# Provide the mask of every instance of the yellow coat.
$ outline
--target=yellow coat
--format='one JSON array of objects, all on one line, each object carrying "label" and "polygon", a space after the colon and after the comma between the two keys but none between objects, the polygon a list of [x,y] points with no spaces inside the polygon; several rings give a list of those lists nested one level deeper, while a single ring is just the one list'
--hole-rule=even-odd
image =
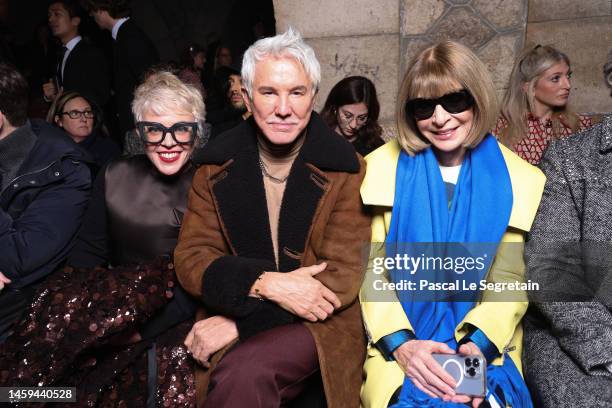
[{"label": "yellow coat", "polygon": [[[525,235],[530,229],[538,207],[545,183],[545,177],[540,170],[524,161],[504,146],[500,145],[510,176],[513,193],[513,204],[509,224],[487,277],[488,282],[523,281],[525,270],[522,245],[513,244],[504,246],[505,242],[522,243]],[[361,403],[364,408],[386,408],[391,397],[404,380],[404,373],[395,361],[386,361],[374,344],[384,336],[403,329],[413,330],[399,302],[370,301],[366,290],[361,290],[360,297],[363,317],[369,340],[364,370],[364,381],[361,392]],[[367,172],[361,188],[361,193],[364,204],[373,207],[371,260],[375,257],[384,256],[384,242],[389,229],[394,198],[396,168],[401,148],[398,142],[393,140],[367,156]],[[485,302],[491,294],[485,293],[482,299],[465,317],[455,330],[455,336],[458,341],[468,333],[468,323],[482,330],[499,351],[507,350],[520,372],[521,360],[522,328],[520,322],[527,308],[527,297],[521,302]],[[369,284],[368,277],[374,276],[369,263],[364,286]],[[493,364],[502,365],[502,356],[494,360]]]}]

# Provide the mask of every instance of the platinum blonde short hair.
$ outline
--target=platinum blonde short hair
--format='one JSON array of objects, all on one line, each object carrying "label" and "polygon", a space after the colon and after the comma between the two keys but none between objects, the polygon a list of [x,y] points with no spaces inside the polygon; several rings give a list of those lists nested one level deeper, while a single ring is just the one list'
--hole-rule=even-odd
[{"label": "platinum blonde short hair", "polygon": [[293,58],[301,64],[312,83],[313,95],[318,91],[321,78],[321,71],[320,64],[311,46],[305,43],[300,33],[289,26],[287,31],[281,34],[259,40],[249,47],[245,53],[243,59],[241,72],[243,84],[250,98],[252,98],[254,75],[255,77],[255,67],[257,63],[270,56],[275,57],[288,57]]},{"label": "platinum blonde short hair", "polygon": [[181,113],[192,114],[198,124],[198,130],[200,135],[204,135],[204,124],[206,116],[205,107],[201,93],[194,87],[184,83],[175,75],[166,71],[159,71],[148,76],[142,84],[137,87],[134,94],[134,99],[132,103],[132,110],[136,121],[143,121],[143,116],[147,113],[152,113],[158,115],[163,115],[175,113]]},{"label": "platinum blonde short hair", "polygon": [[453,41],[446,40],[433,45],[425,49],[412,60],[405,74],[399,91],[397,112],[398,140],[403,149],[408,153],[413,155],[427,148],[430,144],[418,129],[415,118],[406,116],[406,103],[410,100],[417,98],[436,98],[446,94],[464,89],[470,93],[474,99],[472,126],[465,141],[465,146],[472,149],[479,144],[495,122],[497,115],[497,99],[492,79],[485,65],[470,49],[465,46]]}]

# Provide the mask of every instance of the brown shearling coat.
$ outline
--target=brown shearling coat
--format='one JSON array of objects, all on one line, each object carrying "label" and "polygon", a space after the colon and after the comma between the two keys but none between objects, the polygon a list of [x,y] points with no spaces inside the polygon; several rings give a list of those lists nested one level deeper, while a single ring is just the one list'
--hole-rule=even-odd
[{"label": "brown shearling coat", "polygon": [[[350,144],[329,130],[317,114],[313,113],[308,126],[306,139],[291,169],[283,198],[278,227],[279,271],[286,272],[325,261],[328,265],[327,270],[315,276],[336,294],[343,306],[324,322],[312,323],[302,320],[273,303],[248,297],[249,288],[263,271],[276,270],[262,175],[258,165],[255,123],[252,118],[214,140],[197,160],[202,164],[195,176],[175,256],[176,272],[183,287],[202,302],[198,320],[217,313],[235,319],[241,340],[272,327],[302,321],[312,334],[316,344],[328,408],[358,408],[366,341],[357,298],[367,258],[365,248],[370,238],[370,221],[361,204],[359,189],[365,173],[365,163],[354,151]],[[196,376],[199,407],[204,403],[210,374],[228,347],[213,355],[209,371],[200,370]]]}]

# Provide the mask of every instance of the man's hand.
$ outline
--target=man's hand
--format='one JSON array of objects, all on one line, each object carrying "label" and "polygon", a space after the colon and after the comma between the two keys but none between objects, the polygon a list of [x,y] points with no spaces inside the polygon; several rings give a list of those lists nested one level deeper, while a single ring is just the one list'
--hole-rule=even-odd
[{"label": "man's hand", "polygon": [[341,302],[335,294],[318,280],[313,277],[326,269],[328,265],[324,262],[318,265],[303,267],[287,273],[265,272],[261,278],[257,280],[251,289],[251,294],[255,293],[277,304],[284,309],[295,315],[312,322],[322,321],[328,318],[335,310],[341,306]]},{"label": "man's hand", "polygon": [[427,340],[411,340],[404,343],[393,352],[393,356],[404,372],[412,381],[416,387],[428,395],[433,398],[441,398],[447,401],[451,401],[456,395],[455,391],[456,383],[450,374],[448,374],[432,357],[432,353],[455,354],[453,350],[444,343]]},{"label": "man's hand", "polygon": [[53,80],[51,79],[50,78],[48,82],[43,84],[43,91],[44,97],[46,101],[50,102],[54,100],[57,94],[57,91],[56,86]]},{"label": "man's hand", "polygon": [[1,272],[0,273],[0,291],[2,291],[6,285],[10,284],[12,281],[8,278]]},{"label": "man's hand", "polygon": [[185,339],[184,343],[196,361],[206,368],[210,367],[209,359],[212,355],[238,338],[238,331],[234,321],[225,317],[217,315],[197,322],[195,323]]}]

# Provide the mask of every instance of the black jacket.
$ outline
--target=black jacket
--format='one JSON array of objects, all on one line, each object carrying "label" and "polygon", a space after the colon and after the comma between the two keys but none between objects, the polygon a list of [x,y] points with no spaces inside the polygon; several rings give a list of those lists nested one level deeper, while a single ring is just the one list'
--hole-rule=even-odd
[{"label": "black jacket", "polygon": [[134,121],[131,109],[131,103],[133,99],[133,93],[135,89],[142,80],[143,73],[153,65],[159,62],[158,52],[152,42],[142,30],[130,19],[124,22],[119,29],[117,34],[117,38],[114,42],[114,50],[113,75],[114,89],[116,93],[117,110],[119,117],[121,135],[134,128]]},{"label": "black jacket", "polygon": [[91,44],[87,39],[81,39],[69,54],[64,67],[63,76],[63,83],[64,91],[77,91],[93,101],[100,107],[105,106],[110,98],[110,74],[107,62],[102,52]]},{"label": "black jacket", "polygon": [[32,120],[31,125],[37,141],[18,171],[17,175],[0,194],[0,271],[13,281],[8,287],[16,289],[35,283],[50,273],[64,260],[71,248],[89,199],[91,181],[90,170],[85,161],[85,153],[68,137],[60,130],[42,121]]}]

